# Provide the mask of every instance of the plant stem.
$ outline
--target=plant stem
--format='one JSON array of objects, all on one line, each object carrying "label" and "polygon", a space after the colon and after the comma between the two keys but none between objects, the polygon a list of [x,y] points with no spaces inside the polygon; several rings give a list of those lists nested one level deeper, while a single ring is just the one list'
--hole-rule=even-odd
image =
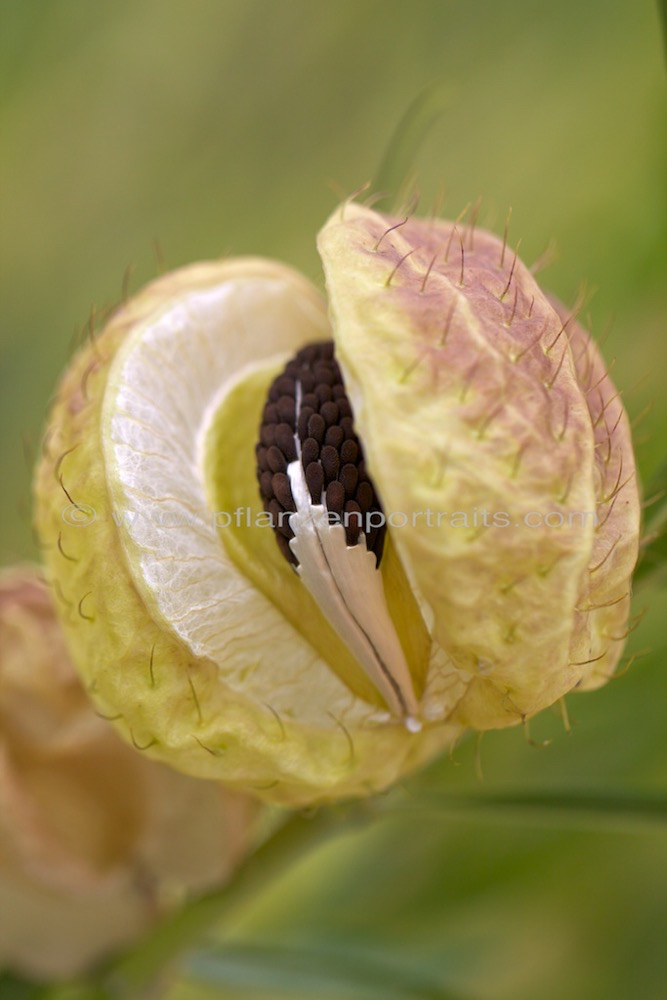
[{"label": "plant stem", "polygon": [[100,978],[106,995],[121,1000],[137,1000],[160,973],[208,930],[239,907],[283,872],[330,836],[365,822],[370,816],[369,804],[363,800],[343,806],[326,807],[311,815],[294,814],[238,869],[232,881],[226,886],[198,898],[167,919],[142,940],[139,945],[106,970]]}]

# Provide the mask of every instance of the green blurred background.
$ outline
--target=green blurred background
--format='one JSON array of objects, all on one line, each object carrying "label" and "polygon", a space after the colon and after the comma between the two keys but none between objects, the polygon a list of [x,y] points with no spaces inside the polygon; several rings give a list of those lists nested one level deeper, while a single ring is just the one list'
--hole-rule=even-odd
[{"label": "green blurred background", "polygon": [[[0,561],[13,562],[36,555],[30,529],[30,453],[38,444],[48,398],[89,313],[117,301],[128,265],[133,289],[157,273],[156,241],[168,268],[205,257],[249,253],[280,257],[321,281],[313,237],[339,198],[373,177],[397,122],[415,96],[436,80],[450,87],[453,101],[418,155],[418,179],[425,211],[444,189],[443,213],[452,218],[481,195],[480,223],[501,232],[509,205],[513,210],[511,235],[530,264],[553,239],[560,254],[541,280],[566,303],[574,300],[582,282],[596,291],[587,309],[594,332],[608,332],[604,350],[633,418],[652,405],[637,429],[638,459],[646,483],[664,457],[667,399],[660,377],[667,361],[665,84],[658,7],[648,0],[413,0],[409,2],[293,0],[2,0],[1,55],[2,304]],[[449,996],[503,1000],[662,999],[667,978],[667,842],[657,825],[614,827],[501,813],[469,815],[432,811],[386,821],[362,834],[341,838],[309,858],[252,904],[225,935],[225,961],[213,968],[202,962],[172,989],[170,1000],[206,997]],[[517,731],[488,735],[481,746],[481,784],[472,740],[411,785],[422,801],[436,791],[571,790],[664,796],[667,779],[666,593],[645,587],[636,598],[648,614],[631,641],[631,651],[648,653],[601,693],[570,698],[571,734],[548,713],[532,725],[539,749]],[[386,976],[378,992],[362,992],[363,977]],[[408,992],[391,993],[407,976]]]}]

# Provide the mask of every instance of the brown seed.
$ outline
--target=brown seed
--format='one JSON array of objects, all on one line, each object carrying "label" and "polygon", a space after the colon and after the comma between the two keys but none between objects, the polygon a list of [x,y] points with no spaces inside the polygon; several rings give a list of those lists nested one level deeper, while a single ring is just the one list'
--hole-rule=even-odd
[{"label": "brown seed", "polygon": [[283,512],[283,508],[275,498],[270,500],[266,506],[266,508],[272,519],[272,526],[277,529],[280,523],[280,516]]},{"label": "brown seed", "polygon": [[360,482],[357,487],[355,495],[355,498],[363,513],[367,513],[374,501],[374,492],[372,486],[367,482]]},{"label": "brown seed", "polygon": [[319,356],[324,359],[332,359],[334,355],[334,346],[333,341],[330,340],[326,341],[322,341],[318,343],[319,351]]},{"label": "brown seed", "polygon": [[293,428],[295,424],[295,403],[294,399],[288,396],[281,396],[275,405],[280,422],[284,422],[288,424]]},{"label": "brown seed", "polygon": [[[279,549],[292,566],[299,563],[288,544],[294,533],[289,525],[289,515],[296,509],[286,468],[300,455],[312,504],[326,503],[327,510],[340,518],[347,516],[346,539],[349,545],[356,543],[363,528],[363,517],[367,512],[380,509],[373,487],[367,476],[362,450],[353,425],[352,409],[334,353],[333,341],[307,344],[286,366],[270,387],[256,449],[257,477],[264,508],[272,514]],[[371,531],[365,536],[368,549],[374,551],[378,562],[386,531],[382,527]],[[296,414],[296,396],[300,398],[300,412]]]},{"label": "brown seed", "polygon": [[313,373],[317,384],[321,384],[323,383],[332,386],[338,381],[337,375],[332,366],[324,363],[320,363],[315,365]]},{"label": "brown seed", "polygon": [[293,429],[286,423],[280,423],[275,428],[275,444],[279,447],[288,463],[296,460],[296,448]]},{"label": "brown seed", "polygon": [[384,529],[376,528],[371,528],[366,537],[366,542],[367,550],[373,552],[376,557],[376,569],[380,560],[377,554],[376,547],[379,543],[379,535],[384,533]]},{"label": "brown seed", "polygon": [[296,510],[295,504],[292,495],[290,483],[288,477],[283,472],[279,472],[273,475],[272,484],[273,492],[275,497],[285,510],[292,511]]},{"label": "brown seed", "polygon": [[357,467],[351,464],[347,464],[342,467],[339,478],[344,487],[347,500],[352,501],[356,491],[358,483],[358,474]]},{"label": "brown seed", "polygon": [[323,441],[326,427],[324,419],[320,414],[314,413],[308,420],[307,428],[308,436],[313,438],[321,444]]},{"label": "brown seed", "polygon": [[341,446],[345,438],[345,431],[339,426],[334,426],[327,428],[325,436],[325,444],[330,445],[338,450]]},{"label": "brown seed", "polygon": [[330,483],[337,478],[340,465],[339,455],[336,449],[329,445],[325,445],[322,449],[320,459],[323,467],[326,484]]},{"label": "brown seed", "polygon": [[300,382],[303,394],[311,393],[315,390],[316,382],[314,375],[308,371],[298,373],[298,378]]},{"label": "brown seed", "polygon": [[338,423],[339,415],[339,409],[336,403],[330,401],[322,404],[320,408],[320,414],[324,421],[327,427],[329,427]]},{"label": "brown seed", "polygon": [[332,400],[333,396],[332,390],[330,386],[326,384],[319,384],[315,390],[315,394],[320,405],[324,403]]},{"label": "brown seed", "polygon": [[291,548],[287,537],[280,533],[275,536],[280,550],[284,557],[287,558],[290,563],[294,565],[298,565],[298,561]]},{"label": "brown seed", "polygon": [[346,541],[348,546],[356,544],[362,527],[363,517],[358,505],[354,500],[350,500],[345,503],[345,521]]},{"label": "brown seed", "polygon": [[263,422],[267,424],[273,424],[278,422],[278,413],[276,404],[268,402],[263,411]]},{"label": "brown seed", "polygon": [[295,387],[294,378],[285,373],[274,381],[270,389],[268,398],[272,402],[277,402],[280,397],[285,395],[294,397],[295,393]]},{"label": "brown seed", "polygon": [[297,429],[299,439],[302,440],[308,436],[308,422],[314,413],[313,409],[309,407],[302,407],[299,414]]},{"label": "brown seed", "polygon": [[260,441],[262,445],[269,447],[275,443],[276,425],[272,424],[265,424],[261,427],[260,436]]},{"label": "brown seed", "polygon": [[302,465],[303,463],[304,471],[310,463],[319,460],[320,447],[317,441],[313,438],[308,437],[303,442],[301,449]]},{"label": "brown seed", "polygon": [[306,480],[310,493],[313,504],[321,504],[321,497],[324,487],[324,475],[322,467],[318,462],[311,462],[306,469]]},{"label": "brown seed", "polygon": [[311,365],[320,357],[320,346],[316,343],[306,345],[306,346],[300,349],[296,356],[296,361],[304,364]]},{"label": "brown seed", "polygon": [[340,517],[342,517],[345,501],[345,491],[343,485],[337,481],[333,481],[327,486],[326,495],[326,506],[328,511],[336,514]]},{"label": "brown seed", "polygon": [[352,418],[349,416],[345,416],[340,420],[339,425],[343,430],[346,439],[353,439],[357,437],[354,430]]},{"label": "brown seed", "polygon": [[273,498],[273,484],[272,486],[273,475],[270,471],[266,470],[261,473],[259,480],[261,496],[269,500]]},{"label": "brown seed", "polygon": [[295,383],[294,379],[288,375],[283,375],[276,381],[275,386],[278,391],[279,396],[288,396],[294,399],[295,395]]},{"label": "brown seed", "polygon": [[277,446],[273,445],[268,450],[266,457],[268,466],[271,471],[275,473],[283,473],[286,471],[287,465],[285,458],[282,452]]},{"label": "brown seed", "polygon": [[284,537],[289,540],[294,537],[294,532],[291,527],[289,522],[290,516],[289,512],[284,512],[278,515],[278,520],[275,527],[280,536]]},{"label": "brown seed", "polygon": [[347,439],[343,444],[341,448],[341,461],[343,464],[350,463],[356,463],[359,455],[359,448],[357,442],[351,439]]}]

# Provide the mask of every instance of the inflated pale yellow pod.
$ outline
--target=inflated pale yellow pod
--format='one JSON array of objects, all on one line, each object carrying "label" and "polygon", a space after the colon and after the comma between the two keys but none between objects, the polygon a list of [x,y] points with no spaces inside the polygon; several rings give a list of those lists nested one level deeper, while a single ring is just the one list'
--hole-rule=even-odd
[{"label": "inflated pale yellow pod", "polygon": [[[302,277],[278,263],[250,258],[198,265],[164,276],[120,309],[67,372],[55,404],[37,482],[38,524],[75,659],[100,707],[137,747],[190,773],[222,779],[277,801],[299,804],[380,790],[451,743],[465,726],[488,728],[519,722],[576,687],[603,683],[619,657],[638,536],[638,500],[627,420],[593,345],[542,293],[525,267],[494,237],[478,231],[463,257],[452,223],[393,220],[352,204],[336,212],[319,236],[329,303]],[[354,513],[388,520],[388,526],[348,523]]]},{"label": "inflated pale yellow pod", "polygon": [[498,727],[529,717],[573,689],[595,687],[608,680],[623,650],[630,600],[630,582],[638,551],[640,508],[630,429],[620,398],[592,341],[576,321],[543,293],[526,267],[499,239],[483,231],[458,231],[453,223],[388,218],[352,204],[332,217],[318,239],[327,278],[338,356],[355,410],[355,419],[385,509],[420,513],[394,536],[404,566],[432,617],[431,634],[468,682],[453,717],[478,729]]}]

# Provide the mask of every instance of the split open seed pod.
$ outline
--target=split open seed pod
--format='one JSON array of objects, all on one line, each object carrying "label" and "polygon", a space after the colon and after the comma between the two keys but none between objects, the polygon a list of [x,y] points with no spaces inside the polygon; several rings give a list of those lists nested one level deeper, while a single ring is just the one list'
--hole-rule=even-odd
[{"label": "split open seed pod", "polygon": [[466,726],[482,729],[518,723],[575,688],[595,686],[610,676],[622,648],[638,534],[638,500],[628,423],[588,335],[551,303],[513,252],[491,234],[461,232],[447,222],[392,219],[351,204],[335,212],[319,236],[329,302],[301,276],[279,263],[250,258],[197,265],[164,276],[123,306],[73,362],[58,392],[37,477],[38,525],[75,660],[93,697],[135,747],[192,774],[223,779],[281,803],[307,803],[378,791],[451,744]]}]

